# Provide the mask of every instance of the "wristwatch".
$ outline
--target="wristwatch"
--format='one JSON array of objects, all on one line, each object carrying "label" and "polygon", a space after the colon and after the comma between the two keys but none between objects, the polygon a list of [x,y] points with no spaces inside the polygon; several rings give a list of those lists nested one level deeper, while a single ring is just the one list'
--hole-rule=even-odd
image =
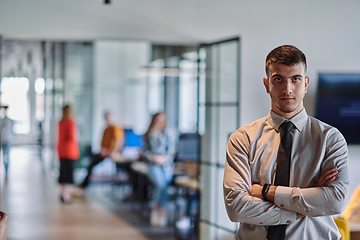
[{"label": "wristwatch", "polygon": [[265,183],[262,189],[262,196],[264,201],[269,201],[267,197],[266,196],[268,192],[271,185],[267,183]]}]

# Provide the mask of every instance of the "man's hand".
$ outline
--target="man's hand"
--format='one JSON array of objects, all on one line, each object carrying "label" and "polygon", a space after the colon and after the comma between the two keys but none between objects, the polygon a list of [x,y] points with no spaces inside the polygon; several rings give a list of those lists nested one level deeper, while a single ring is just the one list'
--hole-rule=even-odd
[{"label": "man's hand", "polygon": [[[338,173],[337,167],[332,167],[334,168],[329,168],[327,169],[321,174],[319,179],[315,187],[325,187],[336,179],[336,176]],[[256,197],[262,199],[262,188],[264,187],[258,184],[253,184],[252,187],[251,196]],[[276,190],[276,186],[271,185],[268,192],[267,196],[268,200],[274,202],[274,199]],[[305,217],[305,215],[298,213],[297,214],[297,218],[295,219],[299,219]]]},{"label": "man's hand", "polygon": [[7,227],[6,223],[8,215],[4,212],[0,211],[1,215],[2,215],[0,221],[0,240],[6,240],[7,231]]},{"label": "man's hand", "polygon": [[262,188],[264,187],[258,184],[253,184],[252,186],[251,195],[252,197],[256,197],[262,199],[263,199],[262,196]]},{"label": "man's hand", "polygon": [[301,218],[305,217],[305,215],[298,213],[297,214],[296,220],[300,219]]},{"label": "man's hand", "polygon": [[[261,199],[264,200],[262,196],[262,192],[263,186],[258,184],[253,184],[252,186],[252,190],[251,195],[252,197],[256,197]],[[271,185],[269,189],[267,194],[267,198],[270,202],[274,202],[275,194],[277,186]]]},{"label": "man's hand", "polygon": [[107,148],[101,147],[100,153],[99,153],[101,157],[104,157],[105,158],[110,156],[111,154]]},{"label": "man's hand", "polygon": [[339,171],[338,172],[337,167],[332,167],[334,168],[329,168],[327,169],[321,174],[319,179],[315,187],[325,187],[336,179],[336,175],[337,175]]}]

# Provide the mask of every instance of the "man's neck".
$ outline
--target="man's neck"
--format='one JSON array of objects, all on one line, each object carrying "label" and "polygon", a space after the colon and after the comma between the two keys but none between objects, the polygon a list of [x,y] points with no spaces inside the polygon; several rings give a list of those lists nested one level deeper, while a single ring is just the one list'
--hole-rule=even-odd
[{"label": "man's neck", "polygon": [[289,120],[290,119],[294,117],[300,113],[304,108],[303,106],[300,110],[291,112],[289,113],[285,113],[281,111],[280,111],[277,109],[271,108],[271,110],[277,114],[285,119]]}]

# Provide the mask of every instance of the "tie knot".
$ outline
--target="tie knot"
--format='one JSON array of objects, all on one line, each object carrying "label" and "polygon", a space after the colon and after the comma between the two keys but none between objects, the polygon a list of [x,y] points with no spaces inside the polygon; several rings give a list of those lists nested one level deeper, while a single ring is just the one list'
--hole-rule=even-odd
[{"label": "tie knot", "polygon": [[283,132],[290,132],[291,128],[292,130],[293,124],[293,123],[289,121],[285,121],[287,122],[283,122],[280,127],[285,131]]}]

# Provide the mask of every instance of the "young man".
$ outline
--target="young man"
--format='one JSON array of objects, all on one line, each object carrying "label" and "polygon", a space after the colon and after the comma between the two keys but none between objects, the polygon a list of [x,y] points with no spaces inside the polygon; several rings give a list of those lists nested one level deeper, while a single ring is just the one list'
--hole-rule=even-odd
[{"label": "young man", "polygon": [[[241,223],[236,236],[238,240],[247,239],[287,239],[291,240],[306,239],[340,239],[340,234],[331,215],[341,213],[345,206],[345,199],[348,193],[349,181],[347,170],[348,151],[345,139],[337,129],[307,115],[303,105],[303,100],[309,84],[309,78],[306,74],[307,67],[305,55],[294,46],[285,45],[276,48],[270,52],[266,59],[266,76],[263,80],[264,86],[271,99],[271,108],[269,114],[265,117],[240,128],[232,134],[228,142],[224,178],[224,196],[227,212],[232,221]],[[282,126],[288,126],[287,130]]]},{"label": "young man", "polygon": [[[124,130],[118,126],[114,125],[111,114],[109,112],[105,112],[104,116],[107,124],[107,128],[104,131],[102,140],[100,153],[92,156],[90,164],[88,168],[88,173],[80,186],[82,190],[86,188],[89,183],[90,177],[93,167],[99,163],[103,160],[108,157],[112,157],[121,150],[124,144]],[[79,195],[82,195],[84,192],[80,191]]]}]

